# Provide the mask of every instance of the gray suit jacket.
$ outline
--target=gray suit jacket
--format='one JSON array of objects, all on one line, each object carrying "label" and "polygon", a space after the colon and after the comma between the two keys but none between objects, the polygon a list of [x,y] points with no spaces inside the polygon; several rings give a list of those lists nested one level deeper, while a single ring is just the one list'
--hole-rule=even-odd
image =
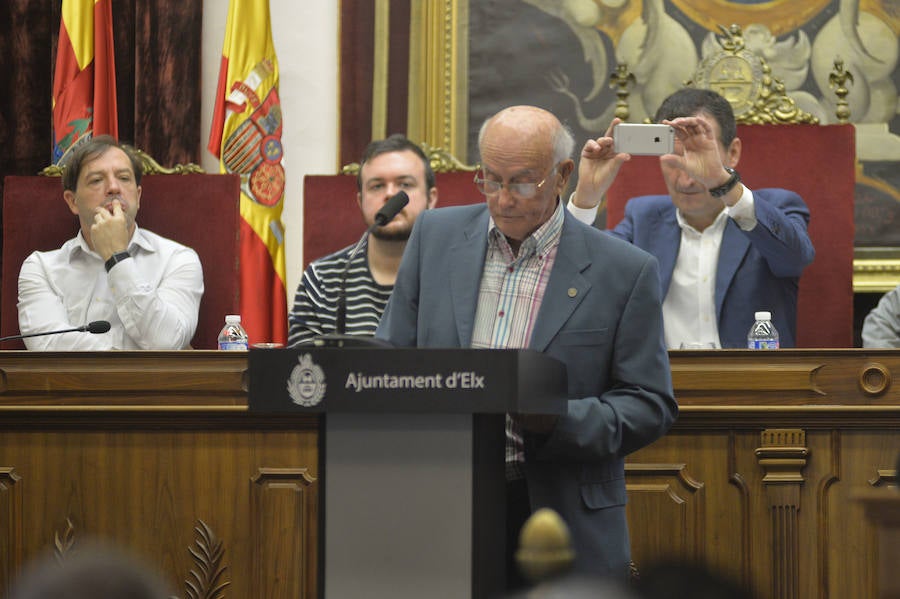
[{"label": "gray suit jacket", "polygon": [[[668,430],[677,416],[667,352],[664,347],[657,261],[646,252],[581,223],[566,212],[560,244],[529,347],[559,359],[567,365],[569,408],[550,435],[526,434],[526,476],[533,509],[549,507],[560,513],[571,529],[577,554],[575,571],[601,575],[625,575],[630,556],[625,510],[624,456],[654,441]],[[489,216],[486,204],[430,210],[420,214],[406,248],[394,290],[375,336],[397,345],[446,348],[470,346],[487,243]]]}]

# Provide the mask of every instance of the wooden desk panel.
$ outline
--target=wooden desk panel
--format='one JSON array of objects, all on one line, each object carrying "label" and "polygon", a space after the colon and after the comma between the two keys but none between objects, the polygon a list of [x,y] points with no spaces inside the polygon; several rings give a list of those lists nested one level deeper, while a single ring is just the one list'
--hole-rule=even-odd
[{"label": "wooden desk panel", "polygon": [[76,551],[81,540],[99,536],[131,548],[160,569],[178,596],[188,597],[186,580],[205,591],[225,583],[224,597],[314,597],[318,582],[318,443],[316,419],[299,416],[264,418],[246,413],[245,353],[195,352],[128,352],[85,354],[0,353],[0,594],[4,594],[21,565],[44,550]]},{"label": "wooden desk panel", "polygon": [[765,598],[877,597],[877,537],[854,496],[865,489],[895,494],[897,475],[894,469],[900,447],[900,386],[892,381],[900,372],[900,352],[859,350],[780,350],[776,352],[671,352],[674,385],[681,409],[679,419],[667,437],[629,457],[627,469],[633,557],[638,567],[662,558],[701,560],[755,588]]},{"label": "wooden desk panel", "polygon": [[878,539],[878,553],[877,572],[879,583],[879,599],[897,599],[900,595],[900,579],[897,575],[896,569],[900,559],[900,493],[888,493],[865,491],[854,498],[864,507],[867,518],[876,527]]},{"label": "wooden desk panel", "polygon": [[[300,416],[258,417],[246,410],[246,355],[237,353],[195,351],[80,354],[0,353],[0,593],[25,561],[56,544],[61,552],[88,536],[101,535],[129,546],[160,567],[179,595],[186,598],[185,581],[206,569],[218,574],[226,597],[313,597],[318,583],[318,501],[320,477],[316,420]],[[682,414],[670,434],[628,459],[629,514],[634,558],[639,568],[662,556],[705,560],[773,598],[876,597],[878,537],[857,498],[860,492],[895,493],[895,465],[900,446],[900,388],[892,381],[900,371],[900,352],[860,350],[780,350],[776,352],[672,352],[672,369]],[[188,550],[218,547],[222,557],[200,564]]]}]

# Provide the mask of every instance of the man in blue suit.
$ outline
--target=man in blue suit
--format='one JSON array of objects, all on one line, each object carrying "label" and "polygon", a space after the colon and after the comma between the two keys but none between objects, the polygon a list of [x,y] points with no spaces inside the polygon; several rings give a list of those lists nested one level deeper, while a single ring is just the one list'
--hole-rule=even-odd
[{"label": "man in blue suit", "polygon": [[507,417],[508,573],[515,588],[513,551],[520,526],[534,508],[549,507],[560,513],[571,529],[576,555],[576,573],[626,576],[630,555],[625,509],[624,456],[663,436],[677,416],[669,365],[663,338],[657,262],[646,252],[577,221],[563,207],[559,198],[574,168],[574,138],[551,113],[535,107],[517,106],[502,110],[484,123],[479,138],[482,167],[475,182],[486,196],[486,204],[430,210],[420,214],[406,248],[394,289],[375,336],[397,345],[418,347],[531,348],[559,359],[567,365],[569,398],[567,413],[559,417]]},{"label": "man in blue suit", "polygon": [[[810,213],[798,194],[784,189],[762,189],[753,191],[741,184],[736,169],[742,149],[730,103],[712,90],[684,88],[667,97],[656,114],[656,120],[676,128],[675,152],[659,158],[669,195],[644,196],[628,200],[624,219],[610,233],[636,245],[658,257],[666,342],[669,348],[702,347],[747,348],[747,334],[754,321],[754,311],[770,311],[783,348],[796,346],[796,320],[798,285],[802,270],[813,261],[815,252],[807,232]],[[611,133],[620,120],[615,119],[604,137],[588,141],[582,150],[577,187],[569,202],[569,210],[583,222],[593,222],[598,204],[629,154],[615,152]]]}]

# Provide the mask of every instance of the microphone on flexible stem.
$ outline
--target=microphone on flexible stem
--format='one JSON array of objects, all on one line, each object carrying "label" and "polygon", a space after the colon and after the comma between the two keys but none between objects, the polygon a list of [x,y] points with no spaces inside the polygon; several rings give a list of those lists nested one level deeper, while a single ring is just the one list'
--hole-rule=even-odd
[{"label": "microphone on flexible stem", "polygon": [[335,334],[321,335],[312,340],[312,344],[316,346],[328,346],[332,347],[386,345],[373,339],[365,337],[345,335],[346,317],[346,281],[350,265],[368,236],[377,228],[386,225],[404,208],[409,201],[407,193],[401,190],[387,200],[380,210],[375,215],[373,224],[368,227],[351,251],[345,264],[342,272],[336,308]]},{"label": "microphone on flexible stem", "polygon": [[103,320],[93,321],[83,326],[66,329],[27,334],[14,335],[0,338],[0,342],[15,340],[39,336],[52,335],[73,332],[89,332],[93,334],[100,334],[108,332],[112,325],[107,321]]}]

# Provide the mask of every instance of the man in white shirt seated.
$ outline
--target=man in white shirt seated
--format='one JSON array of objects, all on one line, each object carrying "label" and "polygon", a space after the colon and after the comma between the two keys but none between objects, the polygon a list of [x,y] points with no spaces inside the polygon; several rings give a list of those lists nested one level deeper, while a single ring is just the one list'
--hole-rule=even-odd
[{"label": "man in white shirt seated", "polygon": [[871,310],[864,319],[861,333],[862,339],[862,347],[867,348],[900,348],[900,285],[884,294],[880,299],[876,307]]},{"label": "man in white shirt seated", "polygon": [[99,350],[122,349],[165,350],[188,348],[197,326],[199,305],[203,291],[202,266],[195,251],[137,226],[136,218],[140,204],[142,167],[131,149],[108,136],[99,136],[79,147],[66,164],[62,179],[64,200],[70,211],[79,218],[80,232],[57,250],[33,253],[23,262],[18,279],[18,315],[20,332],[25,335],[78,327],[92,321],[103,320],[111,322],[111,330],[105,334],[74,332],[25,338],[26,348],[33,350]]}]

